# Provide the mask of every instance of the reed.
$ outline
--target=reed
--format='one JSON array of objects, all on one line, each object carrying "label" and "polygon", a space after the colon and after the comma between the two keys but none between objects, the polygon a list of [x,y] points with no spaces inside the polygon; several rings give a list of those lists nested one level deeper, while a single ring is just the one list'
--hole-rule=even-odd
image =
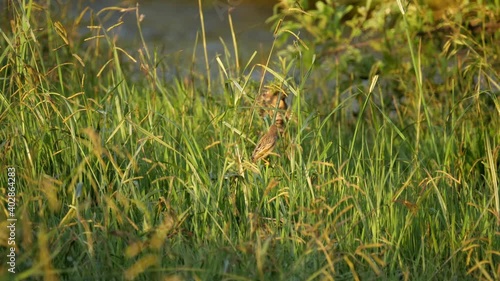
[{"label": "reed", "polygon": [[[304,11],[287,0],[288,9],[276,9],[276,42],[265,66],[238,55],[237,37],[232,27],[232,49],[216,60],[218,69],[209,68],[205,41],[202,56],[193,51],[191,65],[202,59],[206,68],[188,70],[188,76],[169,79],[161,74],[170,66],[164,55],[149,48],[143,37],[139,49],[120,46],[112,14],[132,13],[141,27],[139,7],[110,7],[100,11],[83,10],[76,21],[53,11],[55,2],[10,1],[0,26],[0,148],[1,247],[9,251],[9,171],[15,168],[15,274],[10,273],[7,262],[0,263],[0,276],[9,280],[300,280],[434,280],[500,280],[500,209],[499,205],[500,101],[499,49],[498,34],[485,28],[473,31],[458,16],[439,23],[453,32],[447,37],[419,37],[434,19],[417,7],[398,2],[403,12],[392,26],[383,26],[387,9],[397,12],[396,3],[383,2],[361,21],[356,17],[346,22],[322,22],[323,18],[337,18],[347,10],[317,3],[318,10]],[[287,117],[273,151],[281,157],[271,157],[269,166],[250,161],[257,140],[278,115]],[[266,72],[287,96],[288,108],[278,103],[264,108],[256,101],[262,85],[250,77],[258,69]],[[316,24],[342,24],[351,28],[350,48],[343,48],[346,38],[325,31],[323,43],[303,33],[318,32]],[[463,12],[475,11],[484,21],[500,9],[497,3],[475,3]],[[373,34],[377,27],[382,37],[370,37],[367,44],[360,44],[358,34]],[[379,52],[363,52],[368,44]],[[280,45],[289,34],[291,45]],[[260,111],[269,112],[263,119]]]}]

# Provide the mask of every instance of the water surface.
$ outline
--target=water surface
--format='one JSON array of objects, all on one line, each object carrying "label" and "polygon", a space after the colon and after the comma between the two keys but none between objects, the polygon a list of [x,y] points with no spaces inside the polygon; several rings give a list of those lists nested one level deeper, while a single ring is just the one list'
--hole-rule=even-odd
[{"label": "water surface", "polygon": [[[209,58],[213,58],[218,54],[224,54],[223,40],[232,53],[233,51],[231,32],[227,13],[231,13],[241,59],[245,64],[255,50],[257,53],[256,60],[262,62],[267,55],[273,40],[271,25],[264,22],[272,15],[272,9],[275,2],[271,1],[231,0],[211,0],[202,2]],[[146,41],[151,46],[161,49],[164,54],[179,57],[183,59],[191,58],[197,35],[199,48],[201,49],[201,28],[200,13],[197,0],[151,0],[147,1],[138,1],[139,12],[143,15],[141,27]],[[139,43],[139,36],[134,13],[123,16],[124,23],[120,30],[120,36],[129,42]],[[136,7],[137,1],[97,1],[90,4],[91,8],[97,11],[107,6]],[[199,59],[203,61],[202,53],[199,53]]]}]

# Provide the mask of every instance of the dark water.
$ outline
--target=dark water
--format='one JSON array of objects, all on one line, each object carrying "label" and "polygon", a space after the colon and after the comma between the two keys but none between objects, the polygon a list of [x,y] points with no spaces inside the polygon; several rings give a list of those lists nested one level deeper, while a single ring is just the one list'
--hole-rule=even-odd
[{"label": "dark water", "polygon": [[[275,1],[227,0],[204,0],[202,4],[209,57],[213,59],[218,54],[224,54],[222,39],[233,54],[233,47],[228,16],[231,11],[241,62],[246,63],[254,51],[258,51],[254,62],[262,62],[267,56],[273,40],[272,26],[264,22],[272,15],[272,11]],[[198,62],[203,62],[202,49],[200,14],[197,0],[151,0],[147,1],[138,1],[139,12],[143,17],[141,28],[148,46],[161,50],[162,54],[171,57],[175,57],[180,61],[191,60],[194,46],[198,35],[197,58]],[[132,11],[121,15],[125,23],[118,28],[120,40],[124,41],[130,46],[140,46],[139,36],[135,12]],[[96,12],[106,7],[113,6],[136,8],[137,1],[89,1],[89,6]],[[110,18],[107,25],[111,25],[114,19]]]}]

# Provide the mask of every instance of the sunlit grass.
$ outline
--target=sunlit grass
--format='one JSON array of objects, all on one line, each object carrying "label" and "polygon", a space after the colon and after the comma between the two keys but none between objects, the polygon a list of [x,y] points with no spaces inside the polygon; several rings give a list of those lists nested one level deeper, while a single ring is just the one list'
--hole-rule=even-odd
[{"label": "sunlit grass", "polygon": [[[8,9],[9,24],[1,22],[0,59],[0,180],[3,217],[7,218],[7,166],[16,168],[16,275],[9,274],[6,262],[0,265],[0,275],[15,279],[80,280],[375,280],[500,279],[500,210],[499,195],[500,113],[499,46],[493,43],[500,34],[484,31],[480,35],[456,33],[444,40],[441,50],[431,42],[413,39],[415,20],[405,12],[395,29],[403,35],[393,40],[399,49],[383,50],[386,60],[372,65],[367,78],[360,80],[347,62],[355,51],[338,54],[338,58],[318,57],[301,41],[288,53],[271,54],[265,66],[239,57],[236,33],[222,55],[213,59],[193,52],[192,61],[205,60],[204,69],[193,69],[174,79],[165,79],[164,72],[171,68],[160,53],[149,49],[141,33],[140,50],[122,48],[114,31],[120,24],[105,21],[106,13],[135,13],[140,28],[139,8],[111,8],[98,12],[85,10],[77,22],[51,14],[51,9],[31,3],[12,2]],[[264,80],[253,81],[252,72],[266,72],[289,96],[291,117],[268,165],[249,161],[256,142],[273,120],[260,118],[255,100]],[[7,250],[8,231],[1,231],[1,246]],[[276,30],[277,39],[285,33],[300,36],[292,29]],[[437,79],[425,73],[431,70],[440,74]],[[0,228],[6,230],[7,221],[3,219]]]}]

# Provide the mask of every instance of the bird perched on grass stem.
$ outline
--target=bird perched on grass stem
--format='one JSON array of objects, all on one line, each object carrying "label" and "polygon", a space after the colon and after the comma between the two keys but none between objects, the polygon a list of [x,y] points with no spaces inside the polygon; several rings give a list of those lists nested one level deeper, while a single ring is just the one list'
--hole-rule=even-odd
[{"label": "bird perched on grass stem", "polygon": [[275,118],[275,123],[280,133],[284,133],[284,127],[285,123],[289,118],[289,112],[287,112],[288,107],[285,99],[287,95],[283,92],[272,88],[267,88],[258,98],[257,103],[261,108],[259,114],[262,118],[268,115]]},{"label": "bird perched on grass stem", "polygon": [[252,161],[255,162],[259,159],[264,159],[267,155],[271,154],[275,146],[278,139],[278,129],[277,127],[274,123],[269,129],[269,131],[260,139],[255,148],[252,154]]}]

